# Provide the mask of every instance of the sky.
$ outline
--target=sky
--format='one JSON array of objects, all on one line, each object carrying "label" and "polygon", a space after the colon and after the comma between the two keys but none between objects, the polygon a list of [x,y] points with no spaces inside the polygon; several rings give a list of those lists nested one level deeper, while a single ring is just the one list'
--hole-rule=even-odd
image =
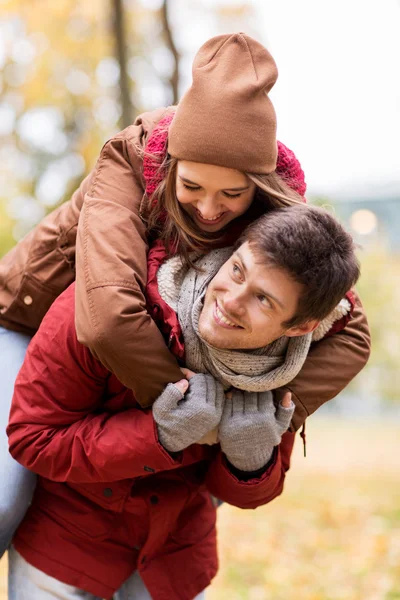
[{"label": "sky", "polygon": [[[254,0],[249,2],[252,14],[232,18],[230,29],[211,19],[208,9],[217,1],[190,2],[190,12],[183,1],[175,0],[171,6],[177,18],[174,29],[180,46],[186,52],[182,66],[185,87],[189,83],[191,62],[196,51],[203,42],[214,34],[242,29],[266,45],[276,60],[279,72],[278,82],[270,94],[278,115],[278,138],[294,150],[300,159],[306,174],[309,190],[315,193],[327,194],[345,189],[364,190],[388,186],[400,190],[400,0]],[[221,6],[231,6],[242,2],[218,0]]]}]

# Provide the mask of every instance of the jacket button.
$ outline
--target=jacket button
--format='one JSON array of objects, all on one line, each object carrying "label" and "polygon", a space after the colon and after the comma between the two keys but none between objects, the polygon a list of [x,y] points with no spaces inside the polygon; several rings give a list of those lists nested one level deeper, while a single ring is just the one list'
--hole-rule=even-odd
[{"label": "jacket button", "polygon": [[103,493],[104,496],[107,497],[111,497],[113,494],[113,490],[110,488],[104,488]]},{"label": "jacket button", "polygon": [[33,303],[33,300],[31,296],[30,295],[26,295],[23,299],[24,304],[29,306],[30,305]]},{"label": "jacket button", "polygon": [[150,502],[153,506],[154,505],[158,504],[159,500],[158,496],[154,495],[153,494],[150,498]]}]

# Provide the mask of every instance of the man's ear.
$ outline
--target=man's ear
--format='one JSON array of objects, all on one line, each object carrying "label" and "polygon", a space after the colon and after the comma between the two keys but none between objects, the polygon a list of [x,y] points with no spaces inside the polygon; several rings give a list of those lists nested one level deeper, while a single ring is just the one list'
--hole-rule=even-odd
[{"label": "man's ear", "polygon": [[292,337],[301,336],[311,332],[315,330],[318,325],[319,325],[320,321],[316,320],[312,320],[303,324],[292,327],[285,331],[284,335],[288,337]]}]

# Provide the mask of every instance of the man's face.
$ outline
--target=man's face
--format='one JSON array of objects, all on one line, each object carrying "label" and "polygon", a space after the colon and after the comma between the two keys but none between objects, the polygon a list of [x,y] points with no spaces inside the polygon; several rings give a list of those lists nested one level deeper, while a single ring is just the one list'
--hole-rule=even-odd
[{"label": "man's face", "polygon": [[295,315],[301,291],[301,285],[293,280],[284,270],[266,265],[256,260],[249,244],[245,242],[221,268],[208,287],[199,321],[199,331],[204,340],[217,348],[232,349],[250,349],[261,348],[283,335],[293,336],[302,335],[316,326],[315,322],[298,327],[285,328],[281,325]]}]

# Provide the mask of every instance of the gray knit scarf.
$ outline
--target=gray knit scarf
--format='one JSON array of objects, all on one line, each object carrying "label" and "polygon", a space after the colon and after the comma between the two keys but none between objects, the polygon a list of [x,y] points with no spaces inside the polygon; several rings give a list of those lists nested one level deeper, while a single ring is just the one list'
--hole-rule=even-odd
[{"label": "gray knit scarf", "polygon": [[208,285],[220,268],[232,254],[233,249],[229,247],[212,251],[205,256],[198,259],[195,264],[202,270],[185,269],[177,256],[163,264],[158,273],[159,291],[164,300],[177,311],[184,338],[186,366],[196,372],[209,372],[227,388],[233,386],[239,389],[257,392],[271,390],[288,384],[300,371],[307,356],[313,334],[296,337],[283,336],[265,347],[255,350],[229,350],[213,347],[201,338],[198,326],[205,295]]}]

